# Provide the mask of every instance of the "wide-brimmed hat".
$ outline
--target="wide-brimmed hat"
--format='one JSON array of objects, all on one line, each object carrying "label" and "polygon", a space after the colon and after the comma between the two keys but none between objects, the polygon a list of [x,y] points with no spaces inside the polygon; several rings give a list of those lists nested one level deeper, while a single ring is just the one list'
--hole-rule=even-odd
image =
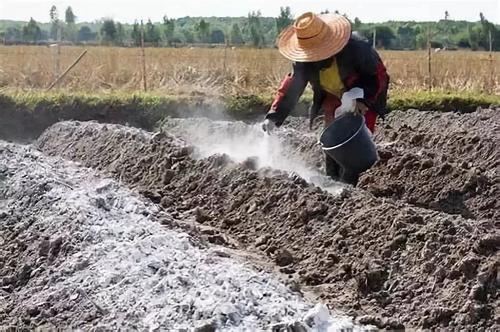
[{"label": "wide-brimmed hat", "polygon": [[293,61],[300,62],[314,62],[326,59],[340,52],[346,45],[351,35],[351,25],[348,19],[343,16],[336,14],[327,14],[315,15],[311,11],[300,16],[295,20],[294,24],[286,28],[280,35],[277,42],[280,53],[287,58]]}]

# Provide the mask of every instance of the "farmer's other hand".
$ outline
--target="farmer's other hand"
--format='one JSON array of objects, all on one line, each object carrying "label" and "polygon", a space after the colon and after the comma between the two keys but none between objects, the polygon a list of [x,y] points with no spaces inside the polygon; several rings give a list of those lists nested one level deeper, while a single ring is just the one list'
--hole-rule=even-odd
[{"label": "farmer's other hand", "polygon": [[356,101],[356,109],[361,115],[365,115],[368,110],[370,109],[364,103],[360,101]]},{"label": "farmer's other hand", "polygon": [[262,123],[262,127],[263,131],[269,134],[274,130],[276,126],[274,122],[269,119],[264,119],[266,120]]}]

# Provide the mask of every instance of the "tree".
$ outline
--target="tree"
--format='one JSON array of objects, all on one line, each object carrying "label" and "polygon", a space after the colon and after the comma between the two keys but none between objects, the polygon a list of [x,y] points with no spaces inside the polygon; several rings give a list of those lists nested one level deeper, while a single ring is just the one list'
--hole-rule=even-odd
[{"label": "tree", "polygon": [[491,36],[492,50],[500,50],[500,31],[496,28],[494,24],[488,21],[482,13],[480,13],[480,20],[481,26],[479,32],[478,45],[488,51],[490,47],[490,38]]},{"label": "tree", "polygon": [[480,29],[478,29],[469,24],[468,28],[469,38],[469,44],[472,50],[476,50],[479,48],[480,36]]},{"label": "tree", "polygon": [[262,36],[257,26],[251,26],[250,29],[251,41],[252,45],[256,47],[260,47],[263,43],[262,40]]},{"label": "tree", "polygon": [[198,23],[198,24],[196,27],[197,33],[198,31],[198,36],[201,42],[206,43],[208,42],[210,34],[210,24],[203,19]]},{"label": "tree", "polygon": [[265,42],[263,36],[261,21],[261,12],[259,11],[253,11],[248,14],[248,23],[250,35],[251,43],[254,47],[261,47]]},{"label": "tree", "polygon": [[49,14],[51,23],[59,20],[59,16],[58,13],[57,8],[54,4],[51,8]]},{"label": "tree", "polygon": [[421,33],[417,35],[415,40],[416,48],[419,49],[426,49],[427,47],[427,34],[425,33]]},{"label": "tree", "polygon": [[358,30],[360,29],[362,24],[361,20],[357,17],[356,16],[354,20],[354,24],[353,26],[354,30]]},{"label": "tree", "polygon": [[134,45],[136,46],[140,46],[141,44],[141,28],[138,22],[136,21],[135,21],[132,28],[131,37]]},{"label": "tree", "polygon": [[95,39],[95,35],[90,28],[91,27],[86,26],[82,26],[79,30],[77,34],[77,40],[80,42],[87,42],[92,40]]},{"label": "tree", "polygon": [[116,37],[116,42],[118,45],[122,45],[125,43],[126,37],[126,33],[122,23],[118,22],[116,24],[116,32],[117,30]]},{"label": "tree", "polygon": [[165,15],[163,18],[164,33],[165,39],[168,45],[171,46],[174,37],[175,27],[175,20],[173,19],[167,19],[169,18]]},{"label": "tree", "polygon": [[73,12],[71,7],[68,7],[65,12],[65,17],[66,27],[64,33],[65,40],[67,40],[75,42],[77,38],[77,29],[75,25],[76,18]]},{"label": "tree", "polygon": [[65,20],[66,24],[71,25],[75,24],[76,20],[76,17],[73,12],[71,6],[68,6],[65,12]]},{"label": "tree", "polygon": [[225,35],[223,31],[219,29],[213,29],[211,33],[210,42],[216,44],[224,44],[225,42]]},{"label": "tree", "polygon": [[244,44],[244,42],[242,34],[238,24],[236,23],[234,23],[231,30],[230,37],[230,43],[233,45],[239,45]]},{"label": "tree", "polygon": [[192,30],[186,28],[182,30],[182,34],[184,37],[184,41],[189,44],[194,43],[195,39],[195,36]]},{"label": "tree", "polygon": [[293,22],[293,18],[291,14],[291,11],[289,6],[285,7],[280,7],[280,14],[277,18],[276,21],[276,25],[278,34],[287,27]]},{"label": "tree", "polygon": [[395,37],[394,33],[390,27],[386,26],[377,26],[376,29],[376,33],[377,43],[381,45],[382,47],[386,49],[390,48],[392,42],[395,38]]},{"label": "tree", "polygon": [[105,19],[103,22],[100,32],[101,32],[101,40],[106,44],[114,44],[117,38],[117,31],[115,23],[113,19]]},{"label": "tree", "polygon": [[60,40],[61,36],[61,28],[58,11],[56,6],[52,6],[49,13],[51,26],[50,27],[49,37],[54,40]]},{"label": "tree", "polygon": [[147,42],[153,44],[154,46],[158,46],[161,39],[160,33],[156,27],[152,22],[150,19],[149,19],[146,25],[145,33],[144,38],[146,43]]},{"label": "tree", "polygon": [[[379,47],[388,49],[399,48],[411,49],[415,47],[425,47],[427,36],[427,26],[432,25],[433,41],[441,43],[445,46],[473,47],[477,49],[489,49],[490,33],[493,50],[500,50],[500,26],[489,20],[488,13],[476,14],[480,22],[471,23],[453,20],[451,12],[442,10],[441,19],[437,22],[398,22],[394,21],[378,24],[366,24],[352,15],[352,22],[353,30],[364,34],[368,39],[373,38],[374,29],[377,27]],[[269,46],[279,33],[291,20],[288,8],[283,4],[275,17],[261,17],[258,12],[251,12],[246,18],[206,18],[201,22],[202,18],[193,18],[187,17],[175,19],[165,16],[160,25],[156,24],[154,28],[160,37],[160,43],[170,45],[177,40],[183,43],[191,43],[221,41],[222,32],[225,36],[226,42],[235,45],[247,44],[258,47]],[[74,18],[77,23],[72,23],[75,12],[64,7],[49,6],[50,10],[50,23],[46,25],[38,24],[41,30],[41,39],[87,41],[91,38],[101,41],[101,22],[97,29],[94,24],[85,24],[90,28],[93,35],[86,29],[81,29],[82,25],[77,26],[78,18]],[[124,38],[120,38],[118,22],[114,21],[117,34],[114,43],[118,43],[122,39],[127,43],[133,41],[135,45],[140,45],[140,26],[133,24],[129,25],[123,24],[123,30]],[[0,30],[5,32],[5,42],[10,43],[16,40],[23,41],[23,27],[27,22],[23,24],[6,22],[0,25]],[[157,39],[146,32],[146,20],[143,27],[146,41]],[[390,29],[388,38],[385,38],[384,33],[381,29]],[[44,28],[50,36],[46,38]],[[471,31],[467,28],[470,23]]]},{"label": "tree", "polygon": [[469,35],[467,30],[466,32],[462,32],[458,34],[455,38],[455,44],[460,48],[471,48],[471,46],[469,40]]},{"label": "tree", "polygon": [[22,41],[23,37],[23,31],[17,27],[8,27],[6,30],[4,39],[8,42],[14,43]]},{"label": "tree", "polygon": [[410,25],[406,24],[406,25],[398,27],[397,32],[399,44],[400,47],[406,49],[414,49],[416,45],[416,35],[417,35],[415,31]]},{"label": "tree", "polygon": [[42,32],[36,21],[32,18],[31,18],[27,25],[23,27],[22,33],[24,41],[31,42],[35,43],[41,39],[42,33]]}]

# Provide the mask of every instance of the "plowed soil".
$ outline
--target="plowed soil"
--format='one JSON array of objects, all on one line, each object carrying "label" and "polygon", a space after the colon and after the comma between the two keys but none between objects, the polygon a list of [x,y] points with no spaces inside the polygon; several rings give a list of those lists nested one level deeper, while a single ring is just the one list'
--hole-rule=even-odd
[{"label": "plowed soil", "polygon": [[494,220],[500,220],[500,146],[500,121],[497,110],[483,110],[479,112],[463,115],[451,113],[441,114],[413,111],[392,113],[375,138],[380,144],[380,163],[364,175],[361,181],[361,187],[380,197],[389,197],[427,208],[474,219],[488,218]]},{"label": "plowed soil", "polygon": [[205,227],[189,228],[191,236],[178,227],[184,220],[176,220],[143,197],[132,192],[121,184],[94,171],[58,157],[48,157],[28,146],[0,142],[0,331],[57,331],[61,330],[110,331],[119,330],[150,331],[208,331],[263,330],[275,326],[313,327],[316,323],[334,332],[343,329],[360,331],[352,322],[352,318],[328,314],[328,309],[318,304],[313,309],[310,301],[281,281],[274,271],[245,253],[243,259],[241,252],[208,243],[199,237],[200,233],[222,238],[216,231]]},{"label": "plowed soil", "polygon": [[[380,151],[381,162],[362,176],[360,189],[346,188],[334,196],[297,176],[267,168],[261,170],[253,157],[236,163],[224,154],[201,158],[194,153],[194,148],[167,132],[152,134],[119,126],[91,123],[65,122],[54,125],[39,138],[38,147],[45,153],[62,156],[110,173],[178,217],[191,218],[201,224],[213,226],[223,234],[236,240],[240,248],[269,255],[280,269],[299,285],[312,290],[333,307],[356,317],[360,323],[377,325],[382,328],[412,327],[499,330],[500,318],[498,293],[500,261],[499,257],[500,237],[498,218],[498,165],[499,122],[491,109],[466,115],[409,112],[392,114],[376,136]],[[301,135],[304,124],[293,119],[289,126],[293,128],[278,135],[294,135],[288,151],[304,158],[313,169],[320,164],[321,152],[313,153],[315,136],[308,133]],[[214,236],[210,241],[225,244],[225,236]]]}]

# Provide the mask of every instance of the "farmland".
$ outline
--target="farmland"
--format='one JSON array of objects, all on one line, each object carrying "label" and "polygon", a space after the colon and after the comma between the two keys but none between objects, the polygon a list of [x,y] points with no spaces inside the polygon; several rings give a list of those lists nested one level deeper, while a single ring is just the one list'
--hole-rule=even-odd
[{"label": "farmland", "polygon": [[389,114],[378,122],[374,138],[380,160],[362,175],[357,188],[325,177],[324,156],[317,142],[323,127],[318,120],[311,129],[303,117],[312,98],[309,91],[283,126],[270,135],[263,133],[260,123],[289,64],[275,49],[226,48],[146,48],[144,58],[140,48],[89,47],[86,56],[50,91],[46,90],[86,49],[82,47],[2,46],[0,50],[0,328],[41,329],[197,329],[201,331],[231,330],[304,330],[318,326],[365,331],[370,326],[389,330],[414,329],[499,330],[498,296],[500,195],[499,160],[500,53],[432,50],[430,64],[427,51],[380,51],[391,77],[388,105]]},{"label": "farmland", "polygon": [[[145,53],[147,88],[160,93],[179,94],[203,93],[208,95],[237,94],[272,95],[282,78],[290,69],[290,64],[274,49],[218,48],[146,48]],[[480,92],[492,94],[500,93],[499,67],[500,63],[500,53],[457,51],[431,52],[431,73],[429,77],[429,65],[427,51],[379,51],[391,76],[391,91],[412,91],[433,88],[438,90]],[[117,91],[139,91],[143,89],[142,61],[140,48],[90,47],[89,52],[58,86],[59,89],[74,91],[96,92]],[[68,66],[69,66],[85,48],[64,46],[58,51],[56,47],[36,46],[2,46],[0,50],[0,89],[15,89],[30,90],[45,89]]]}]

